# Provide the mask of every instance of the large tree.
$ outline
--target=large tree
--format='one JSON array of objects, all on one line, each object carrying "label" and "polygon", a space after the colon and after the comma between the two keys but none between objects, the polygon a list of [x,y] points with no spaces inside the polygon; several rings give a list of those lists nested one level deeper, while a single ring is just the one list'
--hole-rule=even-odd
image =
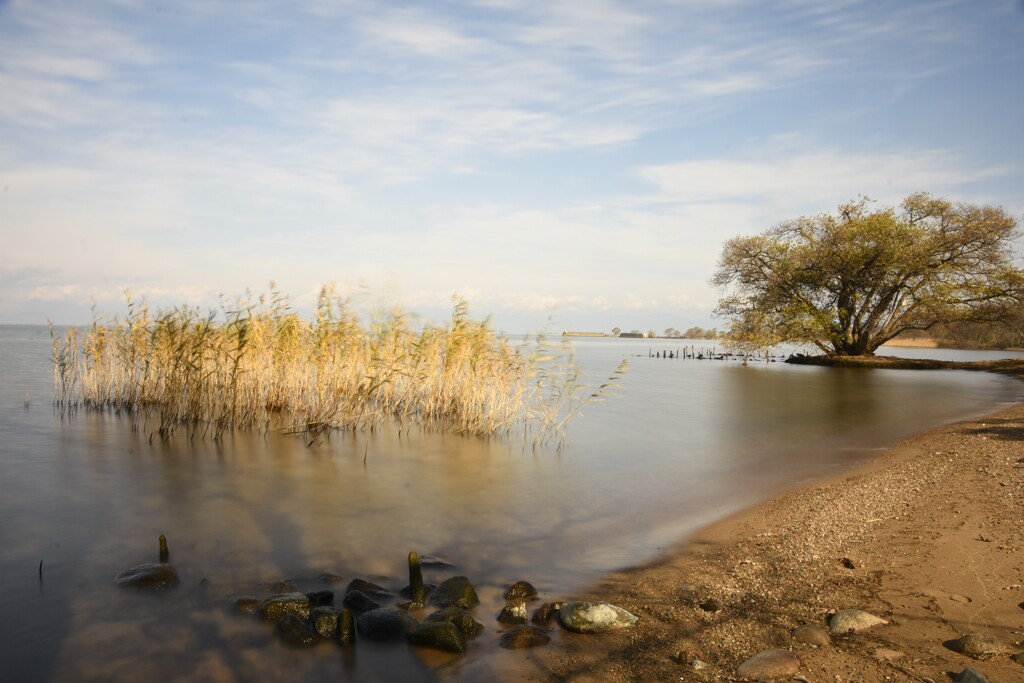
[{"label": "large tree", "polygon": [[826,214],[789,220],[757,236],[738,236],[726,242],[712,283],[725,291],[715,313],[732,318],[732,327],[749,331],[754,327],[770,338],[811,342],[830,355],[872,355],[879,346],[909,330],[927,330],[940,323],[960,321],[997,322],[1024,294],[1024,271],[1015,263],[1014,241],[1018,236],[1016,220],[1001,208],[952,202],[922,193],[908,196],[898,208],[876,208],[867,198],[841,205],[836,215]]}]

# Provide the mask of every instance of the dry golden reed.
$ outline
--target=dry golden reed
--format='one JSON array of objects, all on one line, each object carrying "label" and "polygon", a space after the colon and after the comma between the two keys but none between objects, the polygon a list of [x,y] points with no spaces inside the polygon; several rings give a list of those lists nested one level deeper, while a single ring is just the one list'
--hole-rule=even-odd
[{"label": "dry golden reed", "polygon": [[624,363],[605,384],[590,392],[579,384],[571,353],[539,336],[517,346],[491,329],[488,322],[470,319],[465,301],[458,300],[446,325],[414,325],[411,317],[397,309],[363,324],[331,287],[322,288],[313,320],[304,320],[292,311],[288,298],[272,288],[270,295],[222,306],[221,313],[200,314],[197,308],[182,307],[155,312],[128,296],[126,317],[104,321],[98,314],[88,329],[69,328],[63,337],[52,333],[56,404],[67,412],[81,407],[130,415],[137,430],[158,419],[154,433],[167,438],[181,427],[218,438],[228,430],[278,428],[311,435],[333,429],[362,429],[393,421],[400,429],[414,425],[484,436],[518,433],[537,444],[562,439],[567,422],[585,402],[600,398],[626,368]]}]

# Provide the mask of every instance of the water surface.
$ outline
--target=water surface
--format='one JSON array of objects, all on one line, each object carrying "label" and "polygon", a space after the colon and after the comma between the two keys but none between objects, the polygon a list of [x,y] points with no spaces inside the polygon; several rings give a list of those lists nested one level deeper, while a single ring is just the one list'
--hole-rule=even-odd
[{"label": "water surface", "polygon": [[[166,443],[115,415],[80,412],[71,418],[53,412],[49,336],[43,327],[0,327],[0,548],[0,608],[7,617],[0,628],[0,653],[13,680],[432,680],[437,666],[456,679],[468,660],[516,655],[495,652],[500,592],[512,581],[528,578],[551,600],[581,590],[606,571],[651,560],[698,527],[796,483],[838,472],[899,438],[954,420],[983,414],[1022,397],[1021,385],[1000,376],[960,371],[887,371],[650,358],[650,350],[679,349],[682,342],[583,338],[575,343],[585,376],[597,383],[627,357],[631,366],[614,398],[587,407],[571,426],[562,452],[524,448],[520,443],[419,432],[340,433],[316,444],[276,433],[236,433],[220,442],[178,434]],[[428,581],[462,573],[474,579],[484,603],[474,614],[488,629],[462,660],[428,654],[405,646],[378,647],[364,642],[347,654],[327,645],[299,653],[274,643],[268,625],[229,614],[220,605],[235,592],[268,592],[273,582],[289,578],[304,590],[331,587],[317,576],[327,571],[349,579],[362,576],[397,590],[406,583],[404,556],[413,549],[455,565],[428,569]],[[183,585],[162,596],[119,591],[111,580],[118,570],[156,558],[157,536],[166,533]]]}]

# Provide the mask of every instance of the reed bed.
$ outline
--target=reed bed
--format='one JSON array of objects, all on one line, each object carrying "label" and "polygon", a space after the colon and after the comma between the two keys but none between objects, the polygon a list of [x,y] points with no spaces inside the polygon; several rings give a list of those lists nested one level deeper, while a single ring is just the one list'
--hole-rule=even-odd
[{"label": "reed bed", "polygon": [[188,306],[153,312],[145,303],[128,298],[125,318],[104,319],[97,314],[88,329],[69,328],[62,337],[52,330],[56,406],[67,413],[81,408],[130,415],[134,428],[147,431],[150,419],[159,422],[149,433],[167,438],[181,428],[217,439],[232,429],[278,429],[312,436],[336,429],[372,429],[385,422],[396,422],[399,430],[415,426],[483,436],[518,434],[535,445],[563,438],[565,426],[585,403],[602,398],[625,369],[624,363],[596,390],[581,386],[569,347],[555,345],[540,335],[517,346],[493,331],[488,322],[471,320],[465,301],[456,301],[450,320],[444,325],[417,325],[411,316],[397,309],[364,323],[330,287],[322,289],[312,321],[294,314],[287,296],[275,291],[254,301],[244,298],[205,315]]}]

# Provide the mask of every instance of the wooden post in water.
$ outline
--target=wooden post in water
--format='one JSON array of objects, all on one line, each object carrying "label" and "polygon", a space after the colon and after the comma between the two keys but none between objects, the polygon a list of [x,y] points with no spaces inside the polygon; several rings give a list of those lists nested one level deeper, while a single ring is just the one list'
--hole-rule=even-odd
[{"label": "wooden post in water", "polygon": [[421,570],[420,561],[418,555],[415,551],[411,551],[408,556],[409,574],[409,585],[411,602],[415,605],[422,606],[426,604],[426,592]]},{"label": "wooden post in water", "polygon": [[169,552],[167,542],[165,535],[161,534],[159,538],[159,559],[161,563],[167,563],[169,560]]}]

